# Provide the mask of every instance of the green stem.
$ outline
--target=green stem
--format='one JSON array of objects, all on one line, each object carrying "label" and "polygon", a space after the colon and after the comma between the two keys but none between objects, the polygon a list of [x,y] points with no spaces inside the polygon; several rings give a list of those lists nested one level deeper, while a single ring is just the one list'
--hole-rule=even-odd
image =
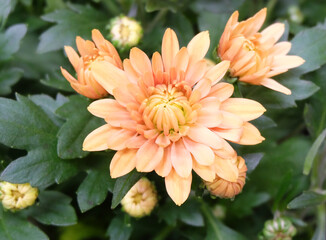
[{"label": "green stem", "polygon": [[234,96],[238,98],[243,98],[243,96],[239,87],[239,82],[238,81],[233,84],[234,86]]},{"label": "green stem", "polygon": [[160,10],[158,14],[157,14],[153,20],[148,26],[146,30],[146,32],[151,32],[154,28],[158,22],[160,22],[163,17],[167,14],[168,10],[169,9],[164,9]]},{"label": "green stem", "polygon": [[171,232],[174,228],[173,226],[167,226],[161,230],[156,236],[154,239],[155,240],[162,240],[167,239],[167,238]]}]

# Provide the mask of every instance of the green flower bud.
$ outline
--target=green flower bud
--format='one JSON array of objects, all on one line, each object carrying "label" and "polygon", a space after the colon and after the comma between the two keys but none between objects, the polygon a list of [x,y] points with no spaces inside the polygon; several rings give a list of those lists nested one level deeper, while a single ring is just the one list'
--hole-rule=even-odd
[{"label": "green flower bud", "polygon": [[278,218],[273,220],[269,220],[265,222],[264,228],[259,236],[259,240],[291,240],[293,236],[295,236],[296,232],[296,228],[292,225],[292,223],[288,218],[284,217],[280,217]]}]

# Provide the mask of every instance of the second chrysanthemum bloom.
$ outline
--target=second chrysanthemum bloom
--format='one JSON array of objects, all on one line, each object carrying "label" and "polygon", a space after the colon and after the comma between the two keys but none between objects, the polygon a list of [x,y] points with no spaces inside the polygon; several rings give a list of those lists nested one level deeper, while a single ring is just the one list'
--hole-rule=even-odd
[{"label": "second chrysanthemum bloom", "polygon": [[[264,139],[256,128],[248,122],[261,116],[265,110],[261,104],[252,100],[240,98],[230,98],[234,90],[232,85],[225,83],[218,83],[223,77],[229,67],[229,61],[224,61],[212,67],[208,67],[205,58],[210,42],[208,32],[202,32],[195,36],[186,47],[180,49],[177,37],[173,30],[167,29],[164,35],[162,45],[162,55],[155,51],[151,61],[146,54],[137,48],[133,48],[130,53],[130,58],[123,61],[123,70],[108,62],[94,62],[91,67],[93,76],[115,99],[104,99],[93,102],[88,109],[93,115],[103,118],[107,123],[89,134],[83,143],[83,149],[87,151],[99,151],[107,149],[118,150],[111,162],[110,171],[113,178],[123,176],[135,168],[141,172],[148,172],[155,171],[159,175],[165,178],[167,192],[176,204],[180,205],[187,199],[191,189],[192,175],[192,169],[204,180],[210,182],[214,180],[217,175],[230,182],[236,182],[239,176],[239,169],[231,162],[236,157],[236,153],[226,140],[241,144],[258,144]],[[116,85],[116,79],[120,80],[119,86]]]}]

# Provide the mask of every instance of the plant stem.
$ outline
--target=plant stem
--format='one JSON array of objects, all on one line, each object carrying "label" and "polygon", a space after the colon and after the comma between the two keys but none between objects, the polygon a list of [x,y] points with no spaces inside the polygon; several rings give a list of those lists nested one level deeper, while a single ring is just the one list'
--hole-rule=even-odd
[{"label": "plant stem", "polygon": [[152,30],[161,19],[167,14],[168,10],[169,9],[164,9],[160,10],[158,14],[157,14],[153,20],[148,26],[146,30],[147,32],[151,32]]},{"label": "plant stem", "polygon": [[167,238],[171,232],[174,228],[173,226],[167,226],[161,230],[154,239],[155,240],[162,240],[167,239]]}]

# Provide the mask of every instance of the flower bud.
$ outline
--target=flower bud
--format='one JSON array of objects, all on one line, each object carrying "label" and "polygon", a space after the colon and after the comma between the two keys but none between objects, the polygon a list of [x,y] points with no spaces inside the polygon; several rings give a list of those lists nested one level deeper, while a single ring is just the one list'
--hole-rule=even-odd
[{"label": "flower bud", "polygon": [[137,45],[141,39],[143,34],[143,32],[141,24],[137,21],[132,18],[124,16],[120,16],[112,19],[110,23],[107,27],[110,30],[109,37],[117,48],[123,49],[130,48]]},{"label": "flower bud", "polygon": [[295,23],[300,24],[303,22],[304,18],[304,16],[300,9],[297,5],[293,5],[289,7],[288,12],[289,17],[291,21]]},{"label": "flower bud", "polygon": [[2,202],[3,207],[7,209],[14,210],[12,211],[23,209],[29,206],[33,205],[38,195],[38,190],[37,188],[33,188],[29,183],[19,184],[14,184],[7,182],[0,182],[0,198]]},{"label": "flower bud", "polygon": [[154,208],[157,202],[157,195],[156,190],[154,184],[150,182],[147,178],[142,178],[133,186],[122,200],[121,203],[124,211],[128,213],[130,216],[140,218],[142,217],[150,214]]},{"label": "flower bud", "polygon": [[221,198],[232,198],[234,197],[241,192],[244,186],[246,177],[246,173],[247,169],[244,159],[242,157],[238,157],[234,159],[236,160],[224,160],[227,161],[231,161],[231,163],[238,171],[237,179],[233,182],[225,179],[217,174],[215,179],[211,182],[205,182],[207,189],[209,190],[211,194],[217,196]]},{"label": "flower bud", "polygon": [[284,217],[279,217],[279,218],[272,220],[265,221],[264,228],[259,236],[259,240],[291,240],[293,236],[295,236],[296,232],[296,228],[292,225],[292,223],[288,218]]},{"label": "flower bud", "polygon": [[104,61],[109,63],[121,69],[122,69],[122,62],[119,55],[117,51],[114,47],[109,41],[105,40],[101,33],[97,30],[95,28],[92,32],[92,38],[94,42],[87,40],[86,41],[80,37],[76,37],[76,42],[78,50],[81,56],[78,55],[73,48],[69,46],[65,46],[65,51],[69,59],[75,70],[77,75],[77,79],[69,73],[65,69],[61,68],[62,75],[70,82],[72,88],[80,94],[92,99],[96,99],[101,98],[107,95],[108,93],[95,79],[91,71],[92,63]]}]

